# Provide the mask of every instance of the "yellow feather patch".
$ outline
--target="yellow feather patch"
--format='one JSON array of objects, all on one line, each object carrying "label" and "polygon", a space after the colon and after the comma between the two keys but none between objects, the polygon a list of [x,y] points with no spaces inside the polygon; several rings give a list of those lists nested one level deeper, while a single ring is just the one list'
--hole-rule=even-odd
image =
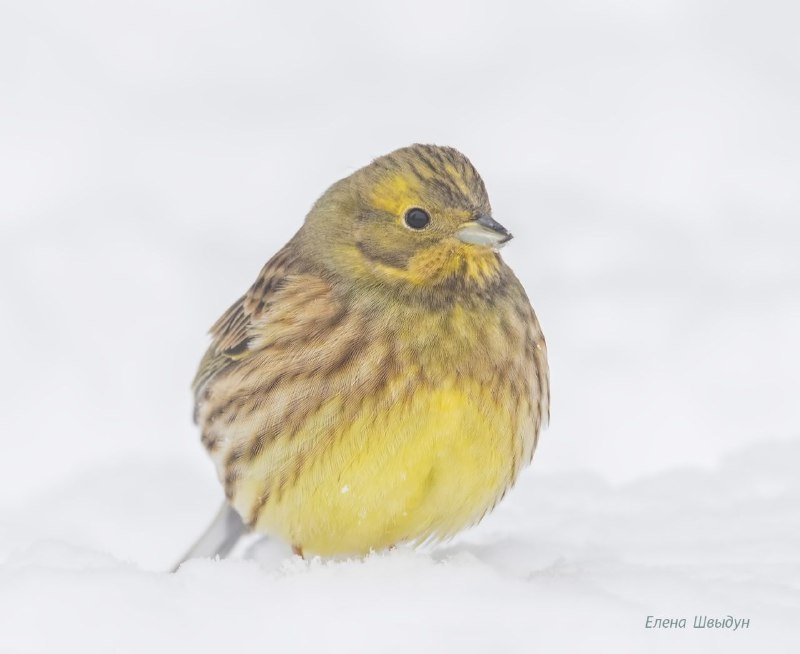
[{"label": "yellow feather patch", "polygon": [[377,209],[385,211],[395,215],[401,215],[409,208],[418,204],[421,190],[420,182],[413,174],[403,173],[395,173],[382,179],[372,187],[371,198],[371,203]]},{"label": "yellow feather patch", "polygon": [[[436,389],[420,387],[404,402],[395,403],[388,411],[366,406],[353,423],[331,435],[333,442],[324,456],[315,456],[301,476],[266,503],[256,526],[257,530],[275,533],[309,553],[323,555],[362,554],[406,541],[417,541],[448,536],[479,520],[498,500],[515,476],[514,453],[518,407],[502,406],[476,383],[452,380]],[[299,444],[330,428],[331,412],[324,407],[290,438]],[[234,504],[244,514],[263,490],[263,481],[256,476],[240,485]]]},{"label": "yellow feather patch", "polygon": [[471,199],[473,195],[468,185],[460,174],[452,164],[446,164],[445,169],[450,178],[464,195],[464,196]]},{"label": "yellow feather patch", "polygon": [[[421,251],[410,259],[408,268],[396,268],[378,263],[373,263],[372,268],[379,271],[388,279],[408,282],[417,286],[437,285],[449,278],[458,277],[473,284],[478,288],[484,287],[499,270],[500,264],[493,252],[479,250],[474,247],[457,243],[448,250],[442,244]],[[358,257],[358,252],[354,251],[353,257]]]}]

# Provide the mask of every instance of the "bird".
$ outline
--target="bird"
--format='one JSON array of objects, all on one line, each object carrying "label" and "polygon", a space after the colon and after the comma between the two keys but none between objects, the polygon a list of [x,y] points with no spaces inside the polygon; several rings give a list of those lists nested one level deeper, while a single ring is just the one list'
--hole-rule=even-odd
[{"label": "bird", "polygon": [[210,527],[182,559],[229,554],[242,535],[251,531],[281,540],[300,556],[345,557],[445,540],[482,519],[501,500],[530,461],[550,412],[549,372],[545,338],[523,287],[499,253],[513,235],[494,219],[483,179],[466,156],[452,147],[413,144],[380,157],[330,186],[314,204],[296,234],[264,265],[254,283],[210,328],[212,340],[194,378],[195,420],[225,493],[225,502]]}]

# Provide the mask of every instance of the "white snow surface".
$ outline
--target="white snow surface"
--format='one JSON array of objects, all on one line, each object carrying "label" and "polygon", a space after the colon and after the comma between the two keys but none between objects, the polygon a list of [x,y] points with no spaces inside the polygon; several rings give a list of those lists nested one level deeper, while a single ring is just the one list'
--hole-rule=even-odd
[{"label": "white snow surface", "polygon": [[[0,654],[71,652],[503,652],[510,651],[799,652],[800,648],[800,125],[800,6],[790,2],[570,1],[257,3],[244,0],[73,2],[35,1],[0,6],[0,339],[4,344],[0,390]],[[227,561],[190,561],[175,574],[165,572],[210,520],[222,495],[191,420],[190,379],[207,343],[206,328],[247,288],[266,259],[289,238],[324,187],[379,155],[415,141],[454,145],[469,155],[485,179],[496,216],[517,238],[502,252],[529,292],[548,339],[552,376],[552,420],[531,466],[497,510],[476,527],[439,546],[374,554],[363,560],[303,561],[278,542],[252,537]],[[695,616],[750,619],[748,629],[692,629]],[[646,629],[647,617],[688,620],[685,629]]]}]

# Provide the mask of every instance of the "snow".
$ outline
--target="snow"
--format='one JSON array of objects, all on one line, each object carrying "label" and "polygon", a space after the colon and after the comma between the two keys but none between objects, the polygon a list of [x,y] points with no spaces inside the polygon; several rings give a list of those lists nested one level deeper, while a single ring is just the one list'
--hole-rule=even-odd
[{"label": "snow", "polygon": [[[800,644],[797,621],[800,604],[800,482],[795,471],[800,449],[795,441],[775,441],[734,453],[712,471],[683,468],[617,486],[589,473],[529,474],[507,501],[478,528],[440,546],[419,551],[403,548],[359,560],[325,561],[294,558],[286,547],[265,539],[253,538],[236,558],[220,561],[196,560],[185,563],[174,576],[161,571],[184,546],[196,517],[176,516],[166,523],[163,497],[152,491],[140,495],[136,480],[147,479],[150,486],[189,502],[189,494],[174,488],[174,480],[191,477],[179,464],[148,468],[144,462],[88,478],[50,503],[33,504],[8,526],[27,544],[13,549],[0,572],[0,651],[49,652],[236,651],[263,647],[308,651],[322,647],[330,651],[528,651],[540,646],[561,651],[581,651],[588,643],[604,652],[625,645],[629,651],[795,651]],[[741,631],[694,629],[694,616],[749,618],[751,627]],[[686,629],[645,629],[647,616],[688,620]],[[30,512],[39,517],[36,538],[22,533]],[[124,515],[105,521],[110,506],[127,507]]]},{"label": "snow", "polygon": [[[211,651],[282,647],[294,651],[585,651],[800,652],[800,344],[800,122],[798,8],[792,3],[653,2],[405,3],[403,12],[373,2],[275,6],[245,2],[101,3],[8,2],[0,12],[0,337],[5,344],[0,388],[0,653]],[[376,554],[363,560],[301,561],[280,543],[252,538],[231,561],[191,561],[172,576],[165,572],[214,514],[221,493],[191,421],[189,381],[206,343],[205,329],[249,285],[266,258],[286,241],[325,186],[376,156],[415,141],[454,145],[470,156],[486,180],[496,217],[517,236],[503,252],[529,291],[549,342],[554,411],[531,468],[500,507],[479,526],[438,547]],[[692,629],[693,616],[724,617],[750,618],[749,630]],[[687,629],[645,629],[647,616],[688,619]]]}]

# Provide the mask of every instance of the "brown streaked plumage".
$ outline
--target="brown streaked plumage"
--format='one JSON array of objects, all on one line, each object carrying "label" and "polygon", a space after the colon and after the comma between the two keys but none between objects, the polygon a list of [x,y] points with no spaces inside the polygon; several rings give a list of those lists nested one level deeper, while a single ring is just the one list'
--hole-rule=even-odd
[{"label": "brown streaked plumage", "polygon": [[[194,379],[195,417],[231,504],[250,528],[279,535],[300,551],[323,554],[363,553],[403,542],[448,536],[480,519],[501,498],[531,457],[550,406],[545,341],[522,286],[496,250],[511,236],[493,219],[484,183],[467,158],[452,148],[417,145],[388,154],[333,185],[315,204],[298,233],[265,265],[255,283],[211,328],[213,340]],[[410,210],[423,209],[412,217],[425,225],[411,227]]]}]

